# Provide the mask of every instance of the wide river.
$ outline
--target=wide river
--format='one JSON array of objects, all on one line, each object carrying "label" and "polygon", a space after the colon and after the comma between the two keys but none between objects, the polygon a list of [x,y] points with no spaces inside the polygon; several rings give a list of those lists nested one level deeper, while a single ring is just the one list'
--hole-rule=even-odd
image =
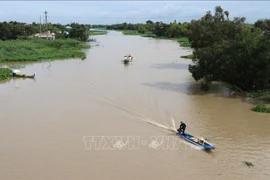
[{"label": "wide river", "polygon": [[[253,105],[245,99],[230,97],[230,91],[225,86],[218,84],[213,84],[210,91],[206,93],[200,91],[199,84],[194,81],[188,70],[188,65],[192,61],[179,58],[190,53],[190,49],[180,47],[176,41],[154,39],[135,36],[125,36],[118,32],[110,31],[107,35],[95,36],[96,42],[92,42],[92,48],[84,51],[88,54],[85,60],[72,59],[26,64],[20,71],[28,74],[37,73],[35,80],[31,79],[15,79],[0,85],[1,98],[0,103],[0,180],[82,180],[99,179],[122,180],[166,180],[182,179],[215,180],[220,179],[229,180],[270,180],[270,115],[251,111]],[[203,137],[217,147],[211,152],[207,152],[186,143],[175,135],[175,129],[179,127],[180,121],[186,122],[186,132]],[[132,64],[124,65],[121,61],[126,53],[134,55],[135,59]],[[252,162],[254,167],[245,166],[244,161]]]}]

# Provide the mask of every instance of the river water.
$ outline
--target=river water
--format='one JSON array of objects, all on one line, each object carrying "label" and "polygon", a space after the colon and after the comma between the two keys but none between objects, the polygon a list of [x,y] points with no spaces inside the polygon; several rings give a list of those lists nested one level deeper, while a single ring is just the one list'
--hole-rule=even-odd
[{"label": "river water", "polygon": [[[102,179],[120,180],[125,179],[139,179],[143,180],[156,179],[198,179],[202,180],[231,179],[254,179],[270,180],[270,115],[251,111],[253,105],[245,99],[229,97],[231,91],[223,85],[213,84],[210,91],[206,93],[200,91],[199,84],[194,81],[188,70],[188,65],[192,62],[178,57],[191,53],[190,49],[180,47],[175,41],[146,38],[135,36],[124,36],[118,32],[110,31],[107,35],[95,36],[96,42],[91,43],[93,47],[86,51],[87,57],[84,61],[76,59],[28,64],[20,70],[27,74],[37,73],[35,80],[29,79],[15,79],[0,85],[1,98],[0,118],[0,180],[75,180]],[[180,121],[186,122],[187,126],[186,132],[203,137],[217,147],[211,152],[206,152],[187,143],[175,136],[175,129],[179,127]],[[134,62],[125,66],[121,61],[126,53],[134,55]],[[247,167],[243,161],[253,162],[254,167]]]}]

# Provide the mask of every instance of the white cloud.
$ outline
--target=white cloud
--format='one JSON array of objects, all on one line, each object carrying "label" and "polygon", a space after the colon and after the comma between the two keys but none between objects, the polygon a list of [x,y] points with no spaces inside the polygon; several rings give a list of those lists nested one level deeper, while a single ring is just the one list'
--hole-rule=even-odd
[{"label": "white cloud", "polygon": [[8,21],[12,20],[28,22],[39,21],[39,15],[44,15],[44,11],[47,9],[49,20],[54,23],[60,22],[61,23],[77,22],[82,23],[105,23],[110,24],[122,22],[129,22],[133,23],[140,22],[144,22],[148,20],[168,22],[171,22],[176,19],[176,20],[181,22],[199,18],[204,15],[208,11],[214,11],[215,6],[221,5],[224,10],[229,10],[231,18],[238,16],[246,16],[248,21],[255,21],[260,18],[266,18],[269,13],[268,7],[270,7],[270,2],[256,2],[248,1],[250,2],[240,1],[236,2],[223,1],[219,2],[207,1],[159,1],[83,1],[24,1],[5,1],[0,2],[0,21]]}]

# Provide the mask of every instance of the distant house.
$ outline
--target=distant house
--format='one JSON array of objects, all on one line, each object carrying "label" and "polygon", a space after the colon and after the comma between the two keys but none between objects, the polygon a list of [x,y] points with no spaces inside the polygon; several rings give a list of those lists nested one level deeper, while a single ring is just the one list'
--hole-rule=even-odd
[{"label": "distant house", "polygon": [[35,34],[34,37],[45,39],[49,38],[47,39],[51,40],[55,40],[55,33],[50,33],[52,32],[48,31],[48,35],[46,32],[40,33]]},{"label": "distant house", "polygon": [[63,32],[67,35],[69,35],[71,30],[72,30],[72,27],[70,26],[66,26],[66,30],[68,30]]},{"label": "distant house", "polygon": [[71,30],[73,28],[70,26],[66,26],[67,31],[68,30]]}]

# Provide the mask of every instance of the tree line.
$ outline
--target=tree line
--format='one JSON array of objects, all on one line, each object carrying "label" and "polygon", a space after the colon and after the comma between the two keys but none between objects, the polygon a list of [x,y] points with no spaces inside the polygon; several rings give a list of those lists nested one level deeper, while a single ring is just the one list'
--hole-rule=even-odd
[{"label": "tree line", "polygon": [[[37,33],[44,32],[45,32],[46,28],[45,25],[36,23],[34,22],[30,24],[14,21],[6,22],[5,20],[4,22],[0,22],[0,40],[14,40],[19,38],[21,39],[25,39]],[[81,41],[85,41],[88,39],[89,35],[90,25],[86,24],[83,24],[73,23],[65,25],[48,23],[47,25],[48,31],[55,33],[56,37],[61,39],[66,38],[72,38],[77,39]],[[68,28],[69,25],[72,28]]]},{"label": "tree line", "polygon": [[157,37],[164,37],[173,38],[186,36],[191,44],[191,48],[193,48],[193,64],[189,64],[189,70],[196,81],[201,81],[201,88],[207,91],[212,81],[228,83],[229,84],[239,91],[247,91],[270,90],[270,19],[259,19],[253,24],[248,24],[245,17],[236,17],[231,20],[229,17],[229,12],[223,10],[221,6],[216,6],[213,14],[209,11],[202,17],[198,20],[193,20],[189,22],[180,23],[175,21],[171,23],[155,22],[149,20],[144,23],[133,24],[129,23],[125,23],[109,25],[106,26],[107,29],[120,30],[136,30],[142,34],[153,34]]},{"label": "tree line", "polygon": [[165,23],[161,21],[154,22],[150,20],[149,20],[145,22],[147,23],[141,23],[133,24],[124,22],[124,23],[119,24],[115,24],[106,26],[107,29],[112,30],[137,30],[139,33],[144,34],[153,34],[157,37],[163,37],[172,38],[183,37],[187,35],[187,31],[188,25],[190,23],[185,22],[183,23],[175,21],[170,23]]},{"label": "tree line", "polygon": [[[48,24],[48,30],[55,32],[57,37],[64,38],[70,37],[84,41],[88,39],[90,27],[95,28],[103,28],[115,30],[135,30],[142,34],[153,34],[157,37],[177,38],[178,37],[187,37],[193,49],[193,63],[189,65],[189,70],[196,81],[201,81],[201,88],[207,91],[212,81],[228,83],[236,89],[242,91],[270,90],[270,19],[259,19],[253,24],[248,24],[245,17],[237,17],[230,19],[228,11],[224,11],[220,6],[216,6],[214,13],[209,11],[200,19],[182,23],[176,21],[169,23],[165,23],[160,21],[156,22],[149,20],[144,23],[133,24],[124,22],[124,23],[108,25],[92,25],[73,23],[67,24],[73,28],[67,29],[67,25],[55,24]],[[0,40],[16,39],[25,36],[29,36],[40,31],[40,24],[33,23],[28,24],[11,21],[12,22],[4,22],[0,23]],[[67,30],[69,35],[64,34]]]},{"label": "tree line", "polygon": [[231,85],[236,89],[240,91],[247,91],[270,90],[270,38],[269,34],[270,30],[270,19],[260,19],[253,25],[245,23],[246,17],[235,17],[234,19],[230,20],[228,11],[224,11],[220,6],[217,6],[213,15],[209,10],[201,19],[192,21],[189,25],[187,35],[193,49],[193,64],[189,65],[189,70],[196,81],[202,80],[201,89],[208,90],[209,84],[214,81],[227,83]]}]

